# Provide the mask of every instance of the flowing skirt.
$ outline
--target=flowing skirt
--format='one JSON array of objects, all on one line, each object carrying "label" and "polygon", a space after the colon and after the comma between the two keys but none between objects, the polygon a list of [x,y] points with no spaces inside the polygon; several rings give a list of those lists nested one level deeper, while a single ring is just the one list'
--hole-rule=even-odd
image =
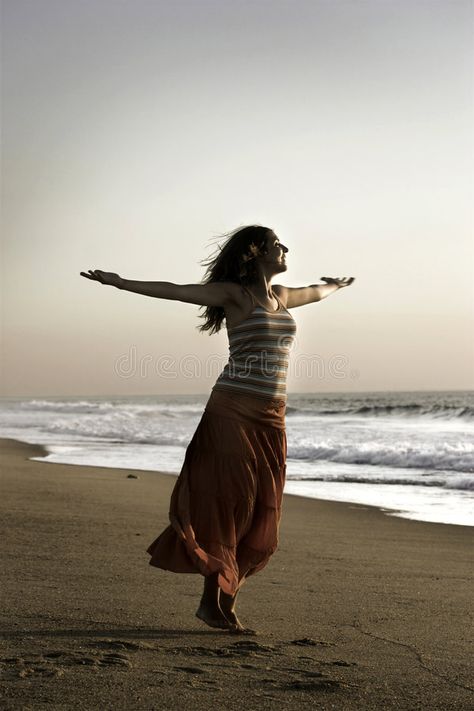
[{"label": "flowing skirt", "polygon": [[184,462],[171,496],[169,515],[170,524],[146,550],[151,556],[150,565],[178,573],[199,573],[205,576],[218,572],[218,585],[227,594],[234,595],[247,577],[262,570],[278,547],[283,491],[285,481],[287,445],[285,423],[285,400],[275,400],[215,389],[211,394],[196,430],[186,450]]}]

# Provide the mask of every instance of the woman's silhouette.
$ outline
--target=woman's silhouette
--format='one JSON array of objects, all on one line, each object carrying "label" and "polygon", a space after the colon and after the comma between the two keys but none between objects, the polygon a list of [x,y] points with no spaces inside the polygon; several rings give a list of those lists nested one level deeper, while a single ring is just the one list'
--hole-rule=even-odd
[{"label": "woman's silhouette", "polygon": [[86,278],[144,295],[205,306],[201,331],[219,332],[225,318],[229,341],[229,360],[213,387],[201,419],[186,452],[183,466],[172,493],[169,512],[170,524],[147,549],[151,565],[179,573],[199,573],[205,576],[203,595],[196,615],[208,625],[238,633],[256,634],[240,622],[235,613],[236,597],[246,578],[263,569],[277,548],[282,499],[286,470],[286,381],[289,353],[297,327],[288,309],[319,301],[338,289],[351,285],[355,278],[321,278],[326,284],[295,288],[271,284],[273,277],[287,270],[285,254],[289,251],[271,229],[256,224],[233,231],[214,257],[204,262],[208,268],[202,283],[182,285],[166,282],[146,282],[123,279],[118,274],[95,270],[80,273]]}]

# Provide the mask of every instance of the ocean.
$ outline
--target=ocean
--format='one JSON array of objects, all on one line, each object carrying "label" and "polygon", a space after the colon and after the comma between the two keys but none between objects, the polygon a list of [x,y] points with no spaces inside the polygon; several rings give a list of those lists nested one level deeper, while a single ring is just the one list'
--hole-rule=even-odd
[{"label": "ocean", "polygon": [[[378,506],[388,514],[417,520],[474,526],[474,391],[388,392],[303,394],[289,393],[286,418],[288,447],[286,493],[315,498]],[[186,448],[199,422],[209,394],[184,396],[1,398],[0,403],[0,436],[44,445],[50,453],[42,461],[167,472],[176,476],[181,469]]]}]

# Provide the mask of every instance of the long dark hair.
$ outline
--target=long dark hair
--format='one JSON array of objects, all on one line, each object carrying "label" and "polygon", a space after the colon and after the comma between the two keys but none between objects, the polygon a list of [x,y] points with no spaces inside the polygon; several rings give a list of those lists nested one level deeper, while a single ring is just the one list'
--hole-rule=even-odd
[{"label": "long dark hair", "polygon": [[[266,241],[271,229],[260,225],[250,225],[222,235],[227,238],[223,245],[218,245],[217,254],[200,262],[208,268],[201,283],[205,284],[213,282],[228,281],[247,286],[256,283],[258,275],[255,257],[245,261],[245,256],[249,253],[249,249],[252,242],[263,255],[266,251]],[[210,330],[209,336],[220,331],[225,315],[224,307],[209,306],[204,307],[205,311],[199,317],[205,319],[205,323],[197,327],[200,332]]]}]

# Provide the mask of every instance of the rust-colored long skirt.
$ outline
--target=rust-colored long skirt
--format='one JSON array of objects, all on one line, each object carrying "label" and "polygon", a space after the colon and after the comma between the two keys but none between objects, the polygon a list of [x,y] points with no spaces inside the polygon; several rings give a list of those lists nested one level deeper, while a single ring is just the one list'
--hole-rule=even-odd
[{"label": "rust-colored long skirt", "polygon": [[263,398],[216,389],[212,391],[204,412],[185,454],[185,459],[172,493],[169,512],[170,524],[147,549],[153,566],[178,573],[199,573],[206,577],[218,571],[218,585],[227,594],[234,595],[246,578],[263,569],[278,546],[283,490],[285,481],[287,445],[285,423],[286,404],[284,400]]}]

